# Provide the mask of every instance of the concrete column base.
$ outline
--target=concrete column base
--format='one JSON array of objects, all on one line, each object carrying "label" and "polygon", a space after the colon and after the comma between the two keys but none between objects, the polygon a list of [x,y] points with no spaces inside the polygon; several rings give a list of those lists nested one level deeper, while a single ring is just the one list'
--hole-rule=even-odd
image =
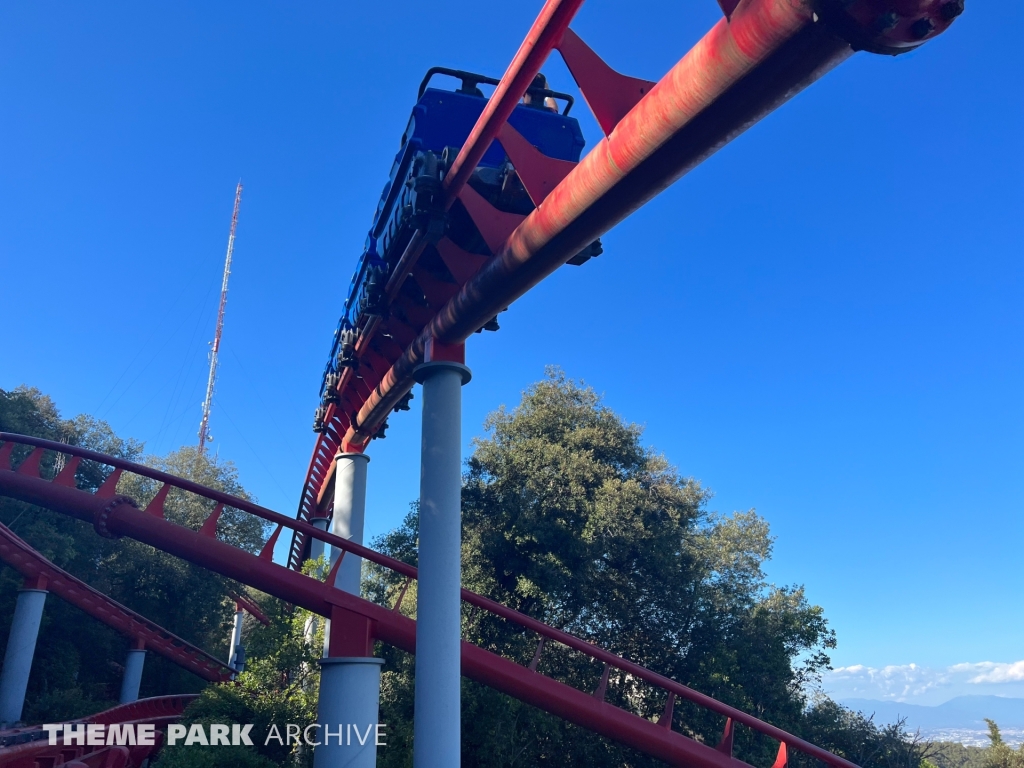
[{"label": "concrete column base", "polygon": [[314,750],[314,768],[375,768],[378,733],[382,742],[386,742],[386,730],[378,727],[381,666],[385,663],[382,659],[371,657],[329,657],[320,660],[321,672],[317,719],[320,726],[315,739],[321,743]]}]

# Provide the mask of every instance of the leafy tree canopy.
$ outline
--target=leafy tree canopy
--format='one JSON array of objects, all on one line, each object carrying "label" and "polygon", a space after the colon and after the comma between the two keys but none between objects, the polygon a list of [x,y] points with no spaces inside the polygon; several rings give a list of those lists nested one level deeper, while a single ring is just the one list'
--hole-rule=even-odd
[{"label": "leafy tree canopy", "polygon": [[[268,627],[254,627],[248,634],[247,654],[251,659],[235,682],[208,686],[187,709],[182,719],[182,724],[251,723],[253,746],[177,746],[164,748],[158,760],[158,768],[225,768],[277,766],[307,767],[312,765],[312,750],[271,737],[273,725],[287,742],[286,723],[303,725],[315,722],[319,678],[317,665],[323,644],[323,622],[319,617],[263,594],[259,600],[271,621]],[[305,572],[324,578],[327,571],[324,558],[306,563]]]},{"label": "leafy tree canopy", "polygon": [[[130,539],[103,539],[87,523],[10,499],[0,498],[0,520],[55,564],[155,622],[221,658],[226,658],[232,608],[227,591],[239,588],[216,575]],[[24,717],[27,722],[65,719],[98,711],[117,700],[127,640],[106,626],[52,595],[47,600],[30,681]],[[35,388],[20,387],[12,391],[0,390],[0,431],[15,432],[76,445],[152,466],[247,499],[233,465],[185,447],[164,457],[143,456],[144,444],[117,436],[107,423],[85,415],[64,419],[51,399]],[[204,682],[152,653],[146,663],[141,695],[196,691]],[[253,552],[261,546],[266,531],[260,521],[227,508],[219,521],[219,536]],[[213,509],[206,502],[175,490],[169,494],[164,509],[169,520],[197,529]],[[12,568],[0,567],[0,654],[6,644],[14,603],[23,579]],[[118,483],[118,492],[133,497],[142,507],[152,498],[159,486],[141,477],[125,474]],[[105,480],[110,469],[89,461],[82,463],[75,477],[79,488],[95,489]],[[59,471],[59,456],[47,451],[41,464],[44,477]],[[20,449],[13,455],[16,463],[28,452]]]},{"label": "leafy tree canopy", "polygon": [[[622,421],[592,389],[552,368],[544,379],[527,390],[518,406],[491,414],[469,460],[463,486],[463,585],[781,726],[798,728],[806,705],[804,690],[829,663],[827,652],[836,642],[820,607],[808,604],[802,588],[769,585],[762,570],[773,543],[767,523],[753,511],[721,515],[707,509],[712,494],[695,479],[682,476],[665,457],[642,443],[642,427]],[[647,765],[644,758],[469,682],[464,687],[464,761],[481,766],[542,765],[557,761],[591,765]],[[491,616],[466,612],[465,637],[526,664],[536,650],[536,639]],[[382,695],[388,723],[411,721],[412,662],[389,650]],[[545,648],[539,670],[587,690],[594,690],[603,669],[563,647]],[[664,705],[664,695],[631,678],[612,674],[607,699],[647,717],[658,717]],[[708,743],[718,742],[722,719],[682,705],[676,707],[676,727]],[[415,508],[400,528],[374,543],[383,552],[414,563],[417,520]],[[372,567],[368,572],[368,592],[391,605],[402,582]],[[770,746],[748,737],[737,745],[741,755],[762,761]],[[407,758],[400,748],[388,747],[386,765],[402,765]],[[388,727],[394,741],[402,730]]]},{"label": "leafy tree canopy", "polygon": [[[929,755],[940,768],[951,768],[899,723],[883,727],[819,694],[810,695],[836,641],[820,607],[808,603],[802,587],[772,585],[763,572],[774,542],[767,523],[753,511],[720,514],[708,509],[712,494],[642,442],[643,430],[611,412],[592,389],[552,368],[512,410],[501,408],[490,416],[467,464],[463,487],[463,581],[465,586],[776,724],[867,768],[930,768]],[[66,569],[199,645],[224,655],[230,614],[226,581],[129,540],[101,540],[90,526],[9,500],[0,500],[0,519]],[[254,722],[264,730],[271,722],[312,722],[316,698],[316,663],[322,630],[314,617],[262,595],[272,626],[247,632],[250,662],[236,685],[209,686],[186,714],[185,722]],[[486,688],[463,681],[463,761],[481,767],[546,765],[647,766],[658,763]],[[119,658],[125,642],[97,623],[53,599],[49,600],[31,690],[38,716],[61,719],[93,711],[116,690],[120,669],[84,661]],[[144,446],[115,436],[107,424],[85,417],[63,420],[49,398],[32,389],[0,392],[0,430],[30,433],[140,460]],[[379,766],[411,766],[414,658],[394,649],[377,646],[386,661],[381,688],[381,721],[388,725],[388,746],[380,751]],[[168,768],[231,765],[308,765],[310,754],[271,746],[253,751],[219,748],[168,749],[159,761]],[[537,648],[535,637],[484,613],[466,610],[463,635],[470,641],[527,664]],[[184,448],[163,458],[145,457],[151,465],[246,498],[233,467]],[[593,662],[554,643],[544,649],[539,670],[584,690],[594,690],[603,670]],[[664,695],[627,676],[611,675],[606,699],[651,719],[661,715]],[[378,550],[415,565],[418,521],[415,504],[402,525],[373,543]],[[677,702],[673,727],[703,742],[717,743],[722,718]],[[259,548],[267,531],[249,516],[226,509],[218,534],[251,552]],[[170,520],[197,529],[211,512],[204,501],[172,491],[164,508]],[[385,571],[366,566],[363,591],[373,599],[392,607],[406,582]],[[770,764],[778,745],[738,730],[736,755],[755,764]],[[169,667],[147,663],[147,694],[194,689]],[[1017,754],[994,738],[986,768],[1023,768]],[[145,505],[158,488],[144,478],[124,477],[117,488]],[[0,617],[9,615],[19,580],[7,568],[0,572]],[[85,462],[78,476],[79,487],[98,487],[106,472]],[[415,617],[415,582],[403,601],[402,612]],[[791,753],[793,768],[810,763]],[[306,565],[323,577],[323,562]],[[43,472],[57,471],[47,456]]]}]

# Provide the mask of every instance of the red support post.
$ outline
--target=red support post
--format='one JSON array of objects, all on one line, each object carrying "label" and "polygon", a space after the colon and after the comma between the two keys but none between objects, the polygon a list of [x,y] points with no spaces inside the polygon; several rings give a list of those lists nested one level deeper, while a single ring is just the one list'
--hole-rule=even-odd
[{"label": "red support post", "polygon": [[338,606],[332,606],[328,657],[369,657],[373,655],[374,638],[373,633],[373,622],[364,616]]},{"label": "red support post", "polygon": [[24,577],[22,590],[31,590],[48,591],[48,578],[46,574],[39,572],[37,573],[27,573]]},{"label": "red support post", "polygon": [[427,342],[425,346],[424,357],[424,362],[451,362],[465,365],[465,345],[461,343],[455,344],[446,344],[435,339],[431,338]]},{"label": "red support post", "polygon": [[577,163],[548,157],[542,153],[508,123],[502,126],[499,135],[499,141],[512,163],[518,176],[535,206],[539,206],[553,189],[564,179]]}]

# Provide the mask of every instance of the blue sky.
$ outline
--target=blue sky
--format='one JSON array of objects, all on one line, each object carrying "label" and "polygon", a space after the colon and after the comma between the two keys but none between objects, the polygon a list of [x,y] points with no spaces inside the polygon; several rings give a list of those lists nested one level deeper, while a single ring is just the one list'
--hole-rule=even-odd
[{"label": "blue sky", "polygon": [[[475,377],[464,393],[466,450],[487,412],[518,397],[552,363],[594,386],[624,418],[646,425],[648,442],[717,493],[712,506],[722,512],[756,507],[778,536],[769,576],[778,583],[803,583],[838,631],[837,671],[827,683],[837,694],[929,700],[973,691],[1024,695],[1024,576],[1019,564],[1024,520],[1024,267],[1022,263],[1022,66],[1001,31],[1024,25],[1024,7],[1008,0],[974,1],[949,34],[897,60],[860,53],[716,155],[603,238],[606,254],[581,268],[565,267],[503,315],[501,332],[471,339],[467,353]],[[319,377],[352,269],[422,75],[429,66],[444,65],[501,75],[540,3],[396,2],[384,4],[185,3],[5,4],[0,19],[0,294],[7,330],[0,342],[0,388],[31,384],[54,396],[66,414],[94,413],[159,454],[195,439],[234,185],[245,184],[212,429],[220,455],[237,463],[243,482],[266,505],[292,514],[310,451]],[[718,19],[716,3],[635,2],[585,4],[573,27],[617,69],[656,80]],[[414,407],[371,447],[368,529],[375,535],[397,524],[418,490],[418,413]],[[927,691],[886,683],[912,664],[936,682]],[[556,88],[573,86],[560,61],[544,68]],[[589,147],[601,134],[581,103],[578,113]],[[985,663],[977,674],[949,673],[954,665]]]}]

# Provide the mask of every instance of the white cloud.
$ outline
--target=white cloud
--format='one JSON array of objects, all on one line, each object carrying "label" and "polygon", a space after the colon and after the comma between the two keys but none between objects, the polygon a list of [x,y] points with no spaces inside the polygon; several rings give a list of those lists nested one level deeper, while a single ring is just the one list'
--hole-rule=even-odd
[{"label": "white cloud", "polygon": [[968,682],[974,684],[993,683],[997,684],[1024,681],[1024,660],[1012,663],[1001,663],[985,662],[974,664],[959,664],[949,668],[952,670],[976,673]]},{"label": "white cloud", "polygon": [[992,694],[1010,696],[1024,695],[1024,660],[1010,663],[982,662],[957,664],[942,668],[925,667],[914,663],[881,667],[854,665],[836,668],[823,677],[823,687],[835,699],[862,698],[924,704],[936,704],[958,695],[977,694]]}]

